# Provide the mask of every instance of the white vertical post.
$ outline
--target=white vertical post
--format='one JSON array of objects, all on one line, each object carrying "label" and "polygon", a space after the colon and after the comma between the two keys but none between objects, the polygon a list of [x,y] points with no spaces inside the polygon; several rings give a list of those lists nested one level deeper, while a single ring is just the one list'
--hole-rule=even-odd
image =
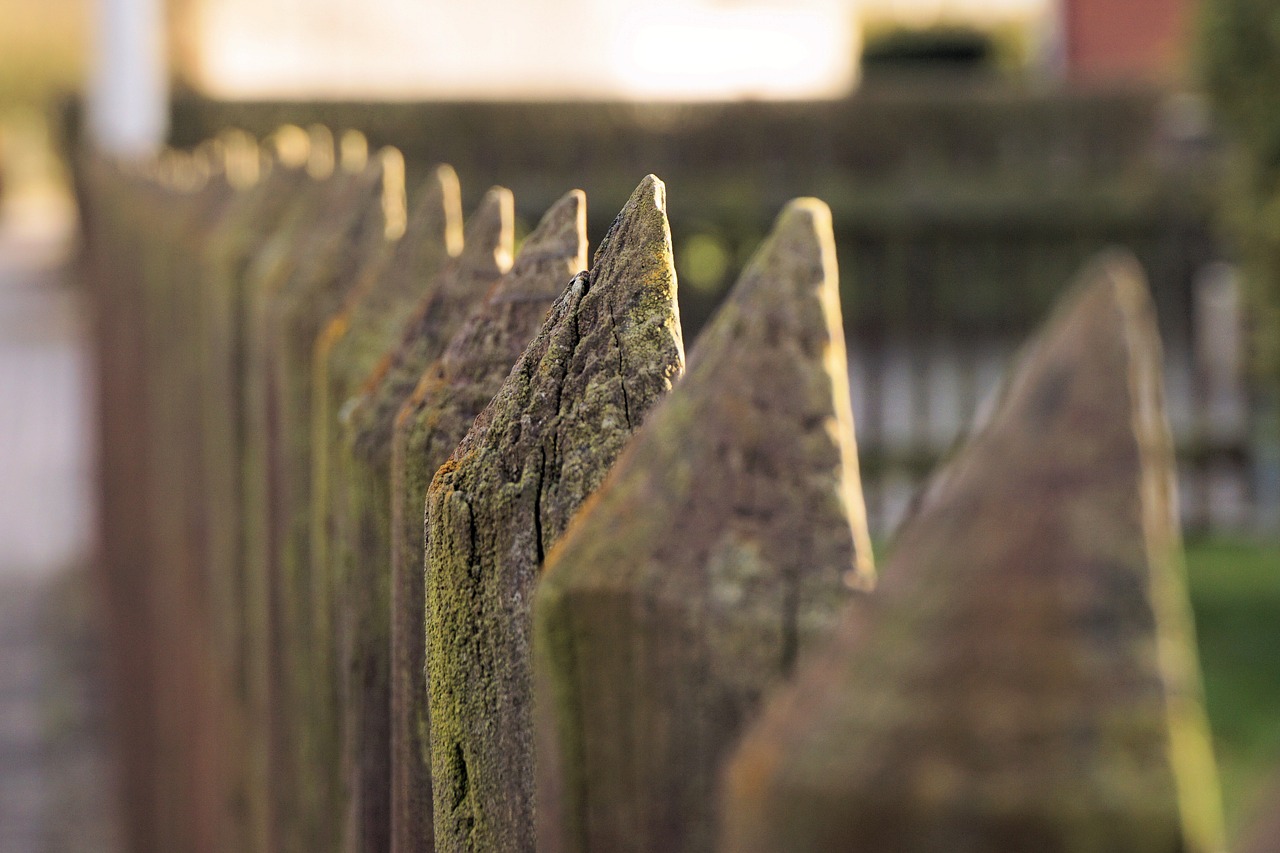
[{"label": "white vertical post", "polygon": [[155,152],[163,143],[168,130],[169,97],[164,0],[98,0],[98,16],[95,34],[95,57],[88,97],[88,130],[93,144],[102,151],[126,158],[144,157]]},{"label": "white vertical post", "polygon": [[1234,267],[1227,263],[1215,262],[1200,270],[1195,279],[1195,351],[1198,377],[1202,384],[1206,423],[1202,424],[1208,440],[1218,445],[1227,445],[1241,440],[1247,431],[1247,390],[1244,383],[1244,360],[1245,356],[1244,323],[1238,274]]},{"label": "white vertical post", "polygon": [[1069,73],[1067,9],[1066,4],[1069,0],[1048,0],[1041,11],[1035,30],[1035,49],[1039,58],[1036,66],[1045,80],[1054,83],[1059,83],[1065,80]]}]

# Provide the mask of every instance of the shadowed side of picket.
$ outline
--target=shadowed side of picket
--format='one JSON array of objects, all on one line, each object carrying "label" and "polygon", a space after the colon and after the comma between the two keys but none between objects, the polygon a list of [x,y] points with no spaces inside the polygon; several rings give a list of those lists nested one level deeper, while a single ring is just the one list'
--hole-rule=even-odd
[{"label": "shadowed side of picket", "polygon": [[664,184],[648,175],[632,195],[596,252],[591,273],[574,278],[494,399],[432,481],[428,497],[427,642],[435,833],[439,850],[532,850],[534,846],[532,708],[529,638],[531,596],[544,556],[587,496],[597,487],[631,434],[684,368]]},{"label": "shadowed side of picket", "polygon": [[876,595],[850,609],[834,640],[769,707],[738,750],[728,773],[725,799],[727,851],[941,850],[1148,851],[1221,851],[1219,808],[1182,571],[1170,439],[1161,401],[1159,344],[1152,306],[1135,261],[1113,253],[1098,261],[1021,357],[990,419],[931,482],[916,513],[903,525]]},{"label": "shadowed side of picket", "polygon": [[283,659],[280,693],[290,707],[296,789],[304,844],[311,850],[335,849],[341,808],[339,727],[328,668],[332,658],[315,639],[315,607],[308,524],[310,519],[312,366],[315,342],[323,326],[363,278],[378,275],[393,247],[386,226],[388,188],[383,159],[375,158],[352,178],[345,199],[298,265],[297,270],[273,296],[268,306],[268,371],[273,383],[275,412],[273,423],[280,449],[273,475],[272,514],[279,533],[275,557],[277,606],[273,611],[273,644]]},{"label": "shadowed side of picket", "polygon": [[[151,445],[161,486],[156,487],[159,523],[152,531],[162,545],[158,552],[153,588],[165,592],[161,628],[168,621],[170,630],[158,642],[172,668],[170,709],[175,724],[171,732],[178,751],[174,756],[190,816],[188,850],[217,850],[221,814],[216,797],[225,767],[222,752],[216,741],[215,658],[209,634],[211,580],[205,560],[205,467],[201,451],[205,425],[199,414],[205,378],[200,347],[204,314],[198,269],[192,261],[200,256],[211,228],[239,198],[218,169],[202,189],[187,198],[188,215],[179,215],[179,205],[162,204],[157,210],[160,220],[150,235],[163,246],[164,270],[158,270],[167,293],[156,292],[152,303],[162,310],[156,317],[158,336],[165,344],[151,356],[161,390],[155,426],[162,437]],[[194,168],[208,157],[200,155],[188,163]]]},{"label": "shadowed side of picket", "polygon": [[[395,244],[394,255],[350,295],[342,310],[331,318],[316,341],[313,362],[311,530],[311,558],[313,565],[313,641],[324,653],[333,655],[333,590],[329,587],[330,543],[336,533],[330,482],[340,464],[341,434],[339,427],[339,410],[376,366],[381,356],[397,342],[399,334],[439,271],[460,252],[462,244],[462,220],[457,177],[448,165],[434,168],[417,191],[413,208],[408,212],[404,234]],[[333,670],[337,663],[331,660],[327,669]],[[396,225],[388,218],[388,228]]]},{"label": "shadowed side of picket", "polygon": [[253,695],[261,697],[265,716],[269,849],[293,853],[299,818],[296,791],[290,782],[296,746],[282,686],[289,677],[281,645],[273,641],[273,625],[281,624],[281,597],[278,555],[283,532],[277,505],[283,442],[275,429],[278,417],[277,379],[270,370],[270,308],[274,295],[284,287],[325,230],[317,227],[320,222],[331,222],[346,207],[353,175],[342,172],[317,179],[313,169],[273,236],[257,252],[245,273],[245,332],[241,384],[243,390],[242,521],[242,555],[245,577],[245,639],[254,667],[249,679]]},{"label": "shadowed side of picket", "polygon": [[344,846],[348,851],[385,849],[389,843],[391,470],[391,443],[395,417],[428,366],[442,351],[470,312],[510,267],[513,235],[513,199],[508,189],[492,188],[468,221],[461,254],[436,277],[408,324],[397,348],[383,361],[350,411],[343,478],[344,504],[339,521],[337,589],[341,608],[338,616],[345,692],[342,698],[343,771],[346,787]]},{"label": "shadowed side of picket", "polygon": [[244,200],[217,225],[203,257],[201,290],[204,303],[204,392],[201,409],[203,419],[207,524],[206,557],[215,603],[214,637],[223,670],[221,678],[226,696],[223,725],[231,768],[224,804],[228,847],[249,851],[266,849],[266,812],[265,746],[259,735],[265,731],[264,698],[254,693],[250,676],[256,654],[250,650],[245,628],[245,573],[241,536],[242,521],[243,393],[240,367],[244,359],[245,295],[244,281],[251,261],[285,217],[306,175],[302,170],[266,160],[267,174],[244,192]]},{"label": "shadowed side of picket", "polygon": [[215,222],[235,196],[220,173],[210,173],[208,160],[182,152],[165,152],[148,180],[133,180],[132,193],[141,236],[138,272],[143,302],[139,330],[145,343],[146,363],[141,375],[150,437],[143,449],[146,506],[146,595],[133,612],[150,606],[153,635],[141,653],[150,657],[157,679],[151,747],[154,751],[152,818],[161,847],[178,846],[196,851],[213,849],[216,820],[205,792],[219,771],[209,745],[208,689],[212,661],[202,635],[207,619],[207,597],[199,525],[191,522],[198,517],[201,497],[202,459],[196,452],[202,425],[189,414],[200,388],[198,286],[188,256],[198,253],[209,224]]},{"label": "shadowed side of picket", "polygon": [[768,690],[790,674],[798,657],[827,635],[853,587],[870,585],[872,562],[857,468],[830,213],[817,199],[802,199],[788,205],[726,302],[695,345],[686,376],[648,420],[597,494],[549,556],[534,608],[539,762],[539,850],[702,851],[714,849],[715,794],[721,763]]},{"label": "shadowed side of picket", "polygon": [[585,194],[575,190],[555,204],[525,241],[511,269],[463,325],[440,358],[428,367],[414,392],[397,417],[392,456],[391,647],[391,809],[393,853],[410,853],[430,848],[433,840],[429,723],[424,665],[424,506],[429,482],[509,375],[512,366],[542,323],[551,305],[573,275],[587,265]]}]

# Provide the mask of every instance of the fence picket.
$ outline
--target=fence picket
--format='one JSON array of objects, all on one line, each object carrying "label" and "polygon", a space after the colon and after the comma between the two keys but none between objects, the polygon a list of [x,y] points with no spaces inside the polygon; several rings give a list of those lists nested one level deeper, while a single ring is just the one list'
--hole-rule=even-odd
[{"label": "fence picket", "polygon": [[438,360],[425,370],[417,388],[397,416],[391,463],[392,534],[391,547],[391,850],[407,852],[433,848],[430,731],[425,670],[424,508],[431,478],[465,435],[475,419],[497,392],[520,354],[541,325],[552,303],[575,272],[586,267],[585,195],[575,190],[554,205],[524,243],[512,267],[462,325]]},{"label": "fence picket", "polygon": [[649,175],[634,192],[596,252],[590,274],[579,274],[556,302],[547,321],[516,364],[506,382],[432,481],[428,496],[427,601],[427,665],[431,723],[434,829],[438,850],[534,850],[532,700],[528,629],[532,592],[544,557],[581,503],[595,489],[633,431],[683,368],[683,349],[675,300],[675,275],[665,211],[665,186]]},{"label": "fence picket", "polygon": [[1019,850],[1095,849],[1216,851],[1223,849],[1214,770],[1200,696],[1176,518],[1171,443],[1161,397],[1159,342],[1150,299],[1133,260],[1112,254],[1097,262],[1024,352],[991,419],[925,489],[917,512],[901,528],[876,595],[851,607],[834,641],[770,705],[737,752],[727,774],[725,851],[939,850],[954,847]]},{"label": "fence picket", "polygon": [[819,201],[807,199],[790,203],[724,305],[697,342],[684,378],[649,418],[597,494],[551,553],[535,604],[540,848],[550,851],[701,851],[715,847],[714,794],[720,763],[763,698],[826,633],[854,586],[870,586],[873,569],[857,470],[829,210]]},{"label": "fence picket", "polygon": [[[639,184],[586,267],[585,195],[575,190],[552,205],[513,261],[513,195],[493,187],[462,228],[458,183],[448,166],[430,169],[407,212],[401,155],[317,128],[283,128],[262,147],[239,135],[135,165],[87,159],[78,168],[100,375],[102,592],[130,847],[142,851],[692,850],[940,849],[960,842],[1004,848],[1219,849],[1220,828],[1185,596],[1153,303],[1132,260],[1104,255],[1026,351],[987,420],[912,503],[911,488],[1003,363],[1003,321],[1035,310],[1043,294],[1017,290],[1094,246],[1033,221],[967,241],[912,220],[882,237],[864,233],[855,316],[841,320],[831,212],[815,199],[789,204],[695,347],[686,376],[665,185],[651,175]],[[1211,425],[1193,462],[1211,473],[1258,461],[1242,448],[1256,413],[1243,411],[1228,352],[1203,348],[1201,326],[1231,326],[1234,307],[1206,289],[1193,322],[1181,291],[1156,293],[1173,317],[1179,351],[1204,353],[1185,419]],[[878,592],[852,595],[872,574],[849,391],[869,415],[862,448],[881,515],[907,513]],[[1209,249],[1145,246],[1176,278]],[[956,257],[963,280],[991,277],[981,294],[948,281]]]}]

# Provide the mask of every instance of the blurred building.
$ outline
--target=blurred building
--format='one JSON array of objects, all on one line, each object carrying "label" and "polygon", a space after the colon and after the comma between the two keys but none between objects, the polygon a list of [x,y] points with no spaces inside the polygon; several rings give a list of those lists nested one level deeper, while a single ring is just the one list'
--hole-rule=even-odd
[{"label": "blurred building", "polygon": [[1193,9],[1193,0],[1057,0],[1059,58],[1065,78],[1075,82],[1167,83],[1180,80],[1187,70],[1190,46],[1190,28]]},{"label": "blurred building", "polygon": [[235,98],[398,98],[431,99],[647,98],[659,99],[786,98],[840,96],[851,90],[856,78],[858,36],[854,4],[844,0],[654,0],[641,4],[608,0],[543,0],[537,3],[514,3],[509,0],[380,0],[370,4],[345,0],[183,0],[180,71],[199,88],[217,96]]}]

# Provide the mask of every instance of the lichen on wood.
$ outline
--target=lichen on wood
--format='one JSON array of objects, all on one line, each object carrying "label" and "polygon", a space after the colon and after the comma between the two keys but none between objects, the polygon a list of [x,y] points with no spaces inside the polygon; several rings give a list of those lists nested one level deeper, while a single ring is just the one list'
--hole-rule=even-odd
[{"label": "lichen on wood", "polygon": [[315,642],[333,643],[329,578],[329,546],[336,533],[329,482],[338,465],[340,443],[339,410],[375,368],[385,352],[392,345],[422,299],[425,282],[429,282],[460,252],[463,239],[458,179],[450,167],[443,165],[433,168],[416,193],[404,235],[396,243],[393,256],[384,265],[366,271],[366,280],[357,283],[341,310],[328,321],[316,341],[313,368],[312,444],[313,448],[311,550],[317,603]]},{"label": "lichen on wood", "polygon": [[244,358],[247,295],[244,284],[250,263],[285,218],[306,177],[303,171],[275,163],[257,183],[242,192],[240,201],[215,227],[201,262],[201,296],[204,305],[203,370],[205,378],[201,412],[205,425],[207,562],[214,603],[214,640],[221,658],[227,702],[223,726],[233,775],[224,798],[227,826],[225,840],[231,849],[266,851],[266,700],[263,679],[254,677],[264,650],[253,647],[246,615],[247,582],[241,534],[243,506],[241,466],[244,452],[242,363]]},{"label": "lichen on wood", "polygon": [[412,853],[431,848],[433,838],[429,722],[425,676],[424,617],[424,504],[431,479],[497,391],[571,276],[586,266],[585,195],[575,190],[555,204],[525,241],[513,265],[461,327],[441,356],[425,370],[416,390],[398,413],[392,451],[391,657],[391,820],[393,853]]},{"label": "lichen on wood", "polygon": [[719,312],[696,343],[685,378],[651,416],[599,491],[550,555],[534,607],[539,763],[539,850],[707,851],[715,847],[715,788],[722,762],[767,692],[789,675],[797,659],[827,635],[853,587],[871,582],[872,560],[858,475],[830,214],[823,202],[803,198],[788,205]]},{"label": "lichen on wood", "polygon": [[245,277],[248,297],[244,376],[245,399],[244,514],[247,632],[262,655],[268,702],[269,753],[270,845],[273,850],[319,849],[324,844],[315,838],[328,830],[307,819],[319,803],[329,800],[332,789],[325,778],[301,772],[310,746],[302,729],[295,728],[306,672],[298,663],[297,627],[301,601],[296,601],[296,563],[291,559],[287,573],[284,561],[295,530],[286,488],[297,437],[285,430],[281,418],[285,389],[295,385],[281,375],[282,304],[301,279],[308,280],[319,265],[314,260],[357,207],[355,199],[373,190],[368,176],[340,172],[306,184],[286,219],[254,259]]},{"label": "lichen on wood", "polygon": [[725,851],[964,850],[1207,852],[1223,849],[1216,782],[1203,711],[1180,554],[1171,442],[1161,400],[1159,343],[1151,303],[1134,260],[1112,254],[1095,263],[1021,357],[989,419],[929,483],[914,514],[902,526],[876,594],[849,610],[833,642],[774,700],[738,750],[727,775]]},{"label": "lichen on wood", "polygon": [[389,842],[390,716],[391,441],[396,414],[414,389],[428,365],[437,358],[469,313],[510,267],[513,236],[513,198],[508,190],[496,187],[488,191],[466,226],[461,253],[428,282],[395,347],[385,355],[356,396],[343,405],[343,439],[337,479],[342,486],[332,490],[338,531],[330,581],[335,590],[342,674],[342,772],[347,792],[344,814],[344,844],[347,850],[384,849]]},{"label": "lichen on wood", "polygon": [[545,554],[602,479],[633,432],[684,369],[664,184],[649,175],[636,189],[597,250],[590,273],[577,276],[553,306],[546,323],[517,362],[506,382],[432,481],[428,497],[427,640],[436,848],[449,851],[532,850],[534,845],[532,707],[529,637],[532,592]]}]

